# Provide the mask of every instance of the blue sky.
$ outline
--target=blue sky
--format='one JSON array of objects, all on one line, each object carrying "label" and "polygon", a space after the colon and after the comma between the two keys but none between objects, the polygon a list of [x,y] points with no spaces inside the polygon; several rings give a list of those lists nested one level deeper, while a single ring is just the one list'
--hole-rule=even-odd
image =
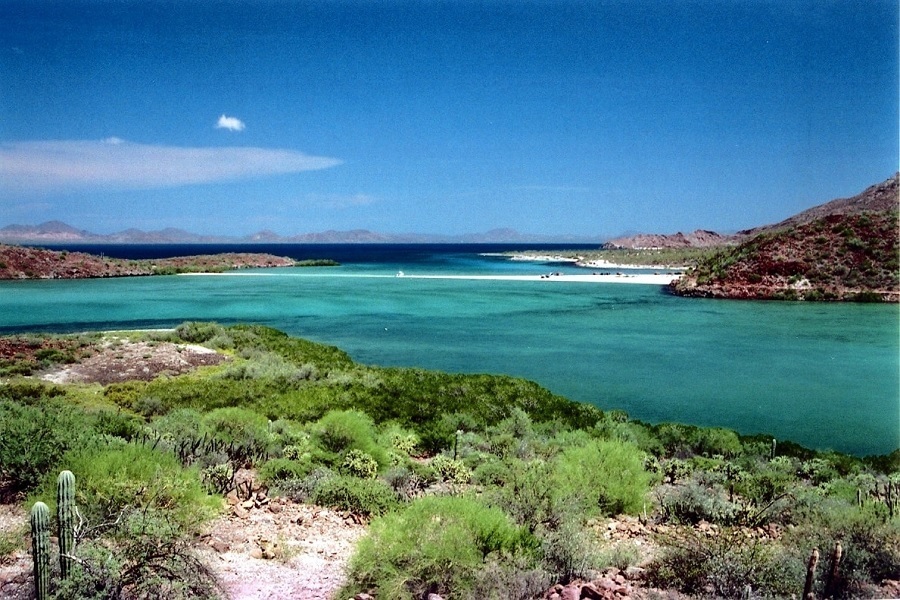
[{"label": "blue sky", "polygon": [[896,1],[758,0],[465,1],[141,0],[0,0],[0,226],[58,219],[95,232],[178,227],[205,234],[246,235],[266,228],[285,235],[334,229],[457,234],[507,227],[533,234],[611,236],[630,231],[669,233],[704,228],[728,232],[778,220],[818,203],[855,194],[898,170],[898,6]]}]

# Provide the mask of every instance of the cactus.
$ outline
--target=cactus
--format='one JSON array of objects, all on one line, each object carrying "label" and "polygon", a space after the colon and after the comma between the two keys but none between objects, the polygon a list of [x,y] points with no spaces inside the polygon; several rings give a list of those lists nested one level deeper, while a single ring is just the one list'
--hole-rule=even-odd
[{"label": "cactus", "polygon": [[770,460],[774,459],[776,455],[777,441],[774,437],[771,441],[770,458]]},{"label": "cactus", "polygon": [[834,597],[839,584],[840,572],[840,564],[843,552],[841,542],[837,541],[833,550],[831,567],[825,587],[824,597],[829,598]]},{"label": "cactus", "polygon": [[814,548],[810,556],[807,571],[806,579],[802,599],[805,600],[814,600],[815,597],[813,591],[815,583],[815,573],[819,557],[819,552],[817,548]]},{"label": "cactus", "polygon": [[32,550],[34,569],[34,577],[35,591],[37,600],[44,600],[49,597],[50,563],[50,524],[49,509],[45,503],[38,501],[32,506],[30,518],[32,541]]},{"label": "cactus", "polygon": [[74,475],[69,470],[64,470],[59,475],[57,481],[57,508],[59,553],[60,569],[62,578],[68,577],[73,564],[72,556],[74,549],[75,509],[74,489],[75,483]]}]

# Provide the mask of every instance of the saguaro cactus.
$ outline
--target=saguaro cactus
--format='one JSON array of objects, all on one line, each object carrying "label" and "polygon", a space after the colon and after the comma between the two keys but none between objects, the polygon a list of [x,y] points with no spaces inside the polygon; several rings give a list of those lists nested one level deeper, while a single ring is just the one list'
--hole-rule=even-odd
[{"label": "saguaro cactus", "polygon": [[32,550],[34,569],[34,579],[36,596],[37,600],[44,600],[49,597],[50,565],[50,524],[49,509],[45,503],[38,501],[32,507],[30,517],[32,540]]},{"label": "saguaro cactus", "polygon": [[61,577],[66,578],[70,574],[73,563],[72,554],[74,550],[75,508],[74,490],[75,486],[75,478],[71,471],[65,470],[59,474],[57,482],[57,509],[59,554]]},{"label": "saguaro cactus", "polygon": [[819,552],[817,548],[814,548],[809,559],[805,584],[802,598],[805,600],[816,600],[813,591],[815,583],[815,573],[819,558]]}]

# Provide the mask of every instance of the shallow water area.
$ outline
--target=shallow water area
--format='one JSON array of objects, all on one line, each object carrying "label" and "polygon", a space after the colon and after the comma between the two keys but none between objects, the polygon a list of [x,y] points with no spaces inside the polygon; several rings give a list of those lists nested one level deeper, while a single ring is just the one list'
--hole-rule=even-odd
[{"label": "shallow water area", "polygon": [[[606,409],[624,408],[632,417],[653,422],[670,421],[730,427],[745,433],[767,433],[807,445],[861,454],[888,453],[900,446],[900,312],[895,305],[824,304],[686,299],[668,295],[660,285],[567,281],[562,275],[589,275],[592,271],[569,265],[519,262],[458,248],[375,248],[378,261],[362,247],[342,249],[341,268],[291,268],[240,273],[244,276],[174,276],[105,280],[0,282],[0,331],[72,331],[173,326],[184,320],[262,323],[305,338],[338,346],[365,364],[411,366],[472,373],[502,373],[533,379],[556,393]],[[293,258],[317,258],[306,253]],[[553,271],[558,277],[540,278]]]}]

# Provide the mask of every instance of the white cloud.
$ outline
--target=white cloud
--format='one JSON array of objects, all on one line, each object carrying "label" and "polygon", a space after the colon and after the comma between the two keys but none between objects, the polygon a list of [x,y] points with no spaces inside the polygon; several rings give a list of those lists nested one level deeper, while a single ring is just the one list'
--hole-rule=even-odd
[{"label": "white cloud", "polygon": [[0,143],[0,188],[12,192],[43,192],[80,190],[98,187],[118,189],[149,189],[236,180],[324,169],[339,165],[342,161],[333,158],[312,156],[293,150],[246,147],[217,147],[203,148],[160,146],[132,143],[115,137],[100,141],[81,140],[63,141],[31,141]]},{"label": "white cloud", "polygon": [[245,129],[245,125],[240,119],[233,117],[229,117],[224,114],[222,114],[218,120],[215,128],[223,129],[227,129],[231,131],[242,131]]}]

